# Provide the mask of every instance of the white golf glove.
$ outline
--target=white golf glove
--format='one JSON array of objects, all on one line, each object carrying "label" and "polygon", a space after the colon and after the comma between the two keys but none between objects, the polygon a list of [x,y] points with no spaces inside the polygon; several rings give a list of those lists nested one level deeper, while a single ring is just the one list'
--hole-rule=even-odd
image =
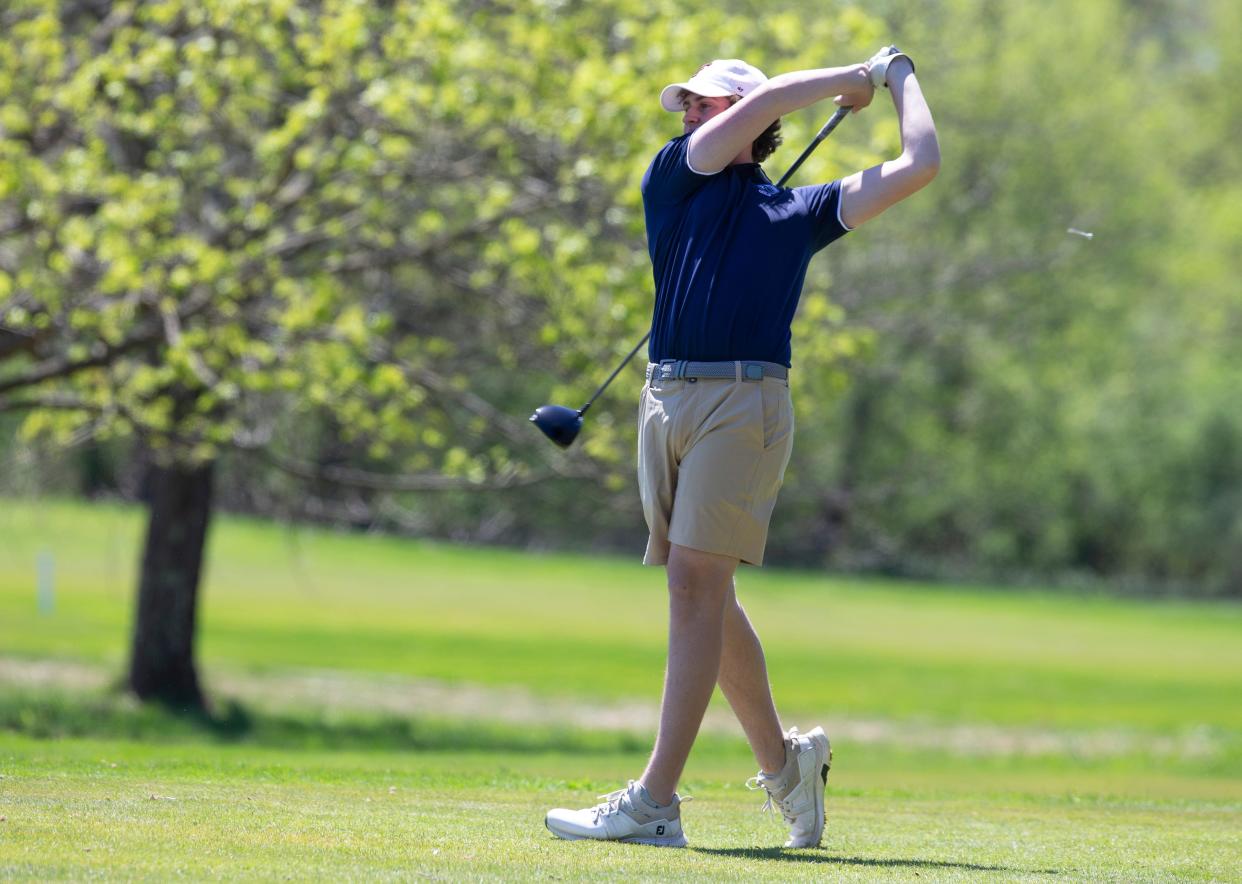
[{"label": "white golf glove", "polygon": [[897,49],[894,44],[883,48],[870,58],[866,64],[872,84],[877,88],[888,88],[887,77],[887,71],[890,64],[898,58],[904,58],[909,61],[913,70],[914,65],[913,60],[906,54]]}]

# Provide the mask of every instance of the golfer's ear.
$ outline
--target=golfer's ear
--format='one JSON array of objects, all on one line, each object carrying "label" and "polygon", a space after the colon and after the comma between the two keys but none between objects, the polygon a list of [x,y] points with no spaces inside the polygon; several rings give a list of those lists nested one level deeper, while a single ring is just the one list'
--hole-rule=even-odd
[{"label": "golfer's ear", "polygon": [[916,163],[905,155],[848,176],[841,180],[840,215],[843,225],[852,229],[875,217],[891,206],[911,195],[929,183],[936,175],[939,166]]}]

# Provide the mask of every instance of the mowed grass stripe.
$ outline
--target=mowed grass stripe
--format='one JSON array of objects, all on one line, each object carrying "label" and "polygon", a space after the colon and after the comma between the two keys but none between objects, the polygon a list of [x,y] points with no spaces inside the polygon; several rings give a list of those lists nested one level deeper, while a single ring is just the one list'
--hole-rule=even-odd
[{"label": "mowed grass stripe", "polygon": [[[1242,607],[1228,604],[1137,601],[836,579],[806,572],[743,569],[738,590],[767,644],[771,672],[781,706],[794,713],[995,722],[1068,728],[1135,727],[1176,734],[1197,726],[1242,731]],[[247,519],[216,519],[201,603],[201,656],[205,669],[340,668],[528,689],[546,694],[618,699],[658,695],[665,645],[665,600],[660,571],[613,558],[538,555],[287,527]],[[103,660],[119,668],[126,652],[142,513],[133,507],[5,500],[0,505],[0,647],[7,654]],[[44,548],[55,556],[57,596],[55,613],[45,617],[35,611],[34,560]]]},{"label": "mowed grass stripe", "polygon": [[[851,654],[827,646],[818,652],[771,651],[768,665],[779,703],[790,713],[891,718],[921,716],[941,722],[979,721],[1073,728],[1126,726],[1177,732],[1198,726],[1237,731],[1242,725],[1242,707],[1221,695],[1229,691],[1215,680],[1126,678],[1082,669],[1058,672],[1056,667],[942,662]],[[410,675],[450,682],[521,686],[552,696],[575,694],[600,700],[659,696],[664,658],[663,644],[559,638],[482,637],[475,633],[427,633],[416,629],[376,632],[355,628],[309,629],[292,625],[285,627],[217,627],[204,630],[201,654],[208,676],[216,665],[260,671],[298,666]],[[54,633],[43,634],[40,620],[24,625],[16,618],[9,623],[22,628],[4,636],[4,649],[17,655],[80,658],[101,628],[111,628],[101,656],[118,670],[126,633],[124,623],[66,617]],[[566,666],[565,659],[593,661],[590,666]]]},{"label": "mowed grass stripe", "polygon": [[[230,619],[402,627],[434,620],[445,628],[500,635],[520,627],[527,634],[559,635],[570,626],[581,635],[602,636],[621,630],[662,643],[664,596],[661,572],[620,558],[556,556],[434,544],[402,539],[346,534],[228,517],[216,519],[210,544],[203,600],[204,616]],[[782,645],[839,648],[944,659],[1027,659],[1050,665],[1079,661],[1111,670],[1174,674],[1183,669],[1200,677],[1242,669],[1242,605],[1224,603],[1150,602],[1009,591],[964,590],[938,585],[841,579],[806,572],[743,568],[739,578],[740,592],[753,617],[779,628]],[[131,507],[3,500],[0,509],[0,605],[33,608],[35,560],[42,549],[54,553],[59,594],[78,603],[91,597],[121,603],[127,616],[141,536],[140,511]]]}]

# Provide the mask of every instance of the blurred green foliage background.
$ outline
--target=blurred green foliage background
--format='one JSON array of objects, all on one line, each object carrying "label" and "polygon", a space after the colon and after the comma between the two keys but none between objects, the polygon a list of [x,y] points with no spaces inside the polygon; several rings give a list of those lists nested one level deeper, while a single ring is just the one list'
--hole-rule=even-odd
[{"label": "blurred green foliage background", "polygon": [[[890,40],[912,53],[941,134],[943,170],[930,188],[831,247],[813,263],[793,341],[799,438],[771,535],[770,561],[896,574],[1110,582],[1123,589],[1242,594],[1242,421],[1237,404],[1242,296],[1237,284],[1242,215],[1242,99],[1228,79],[1242,57],[1242,8],[1229,0],[1018,4],[965,0],[920,4],[636,2],[386,2],[10,0],[0,17],[0,491],[140,497],[143,465],[154,459],[216,464],[217,504],[231,510],[532,547],[640,550],[645,532],[631,478],[637,366],[593,409],[578,449],[562,455],[523,422],[539,403],[580,404],[647,328],[652,294],[637,183],[652,153],[681,127],[655,100],[659,89],[714,57],[745,57],[769,73],[860,61]],[[829,180],[896,154],[899,133],[884,95],[812,156],[794,183]],[[769,171],[782,172],[831,111],[827,105],[792,115]]]}]

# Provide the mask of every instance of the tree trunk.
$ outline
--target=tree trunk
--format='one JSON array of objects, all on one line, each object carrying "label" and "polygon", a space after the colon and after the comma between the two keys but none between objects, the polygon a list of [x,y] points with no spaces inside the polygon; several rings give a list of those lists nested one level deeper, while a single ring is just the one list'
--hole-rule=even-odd
[{"label": "tree trunk", "polygon": [[211,510],[213,464],[195,467],[150,465],[147,480],[149,523],[143,555],[128,682],[129,689],[142,700],[154,700],[185,709],[203,709],[204,701],[197,675],[194,651],[198,587]]}]

